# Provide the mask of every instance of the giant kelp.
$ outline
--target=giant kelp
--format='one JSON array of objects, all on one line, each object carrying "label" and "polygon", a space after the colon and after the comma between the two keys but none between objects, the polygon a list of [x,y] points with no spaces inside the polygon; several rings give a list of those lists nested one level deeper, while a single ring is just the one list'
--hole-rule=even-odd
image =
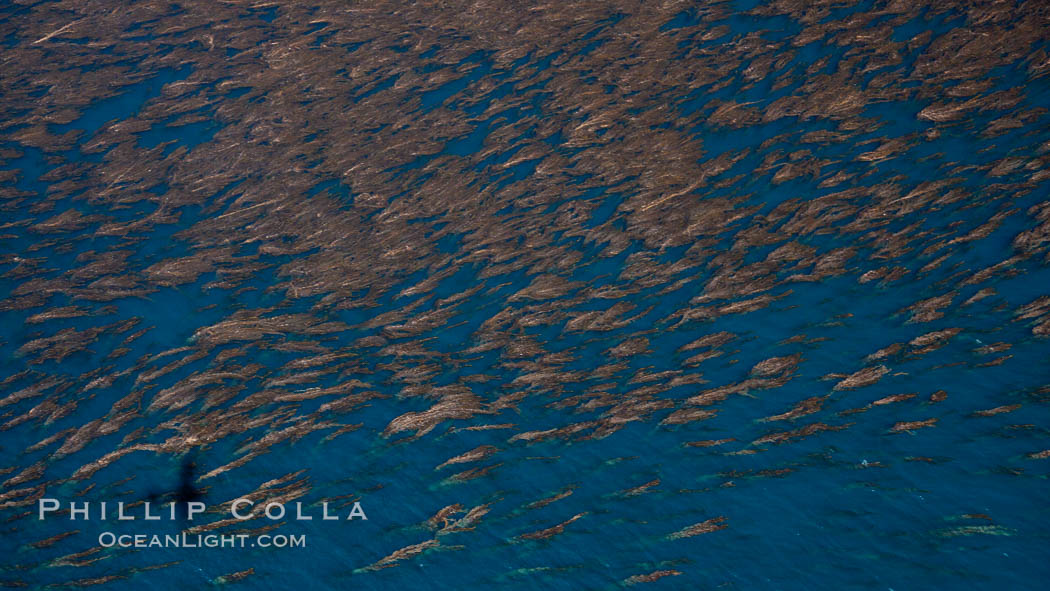
[{"label": "giant kelp", "polygon": [[[763,2],[749,8],[730,2],[245,2],[13,2],[0,10],[5,36],[0,63],[0,227],[4,364],[0,412],[5,462],[0,503],[25,551],[4,581],[84,585],[121,581],[165,559],[107,574],[90,557],[88,536],[36,539],[30,510],[39,498],[77,490],[87,500],[118,492],[115,481],[129,469],[157,475],[195,453],[212,503],[244,497],[288,501],[392,489],[436,491],[416,515],[386,517],[400,526],[379,534],[343,571],[376,578],[432,551],[482,553],[494,535],[509,552],[536,552],[622,525],[595,505],[611,496],[624,506],[675,504],[702,492],[706,509],[635,521],[651,551],[671,562],[623,564],[608,580],[628,584],[702,576],[683,549],[741,527],[724,504],[754,479],[808,479],[847,440],[889,449],[882,462],[947,452],[919,432],[949,430],[964,461],[979,457],[959,440],[997,436],[1022,443],[987,469],[1009,471],[1026,491],[1046,456],[1045,338],[1050,331],[1050,229],[1048,112],[1050,10],[1041,2]],[[314,452],[357,458],[345,464],[359,479],[331,476]],[[596,474],[619,465],[640,466],[631,479],[606,486]],[[530,553],[520,563],[504,561],[507,578],[534,572]],[[221,568],[210,580],[252,579],[253,570]],[[584,561],[542,571],[555,580],[587,567]],[[631,436],[653,439],[653,448],[628,458]],[[537,463],[556,476],[541,484],[524,477]],[[232,530],[245,524],[215,518],[205,529]],[[705,466],[686,477],[673,462]],[[431,533],[401,529],[425,520]]]}]

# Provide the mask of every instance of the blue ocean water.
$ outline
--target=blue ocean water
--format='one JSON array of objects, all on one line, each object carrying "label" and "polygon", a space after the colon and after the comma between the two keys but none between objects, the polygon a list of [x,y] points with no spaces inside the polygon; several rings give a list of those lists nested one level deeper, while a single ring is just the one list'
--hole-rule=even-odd
[{"label": "blue ocean water", "polygon": [[[2,170],[17,170],[4,212],[1,296],[14,303],[0,310],[4,476],[40,465],[38,477],[4,485],[3,583],[40,589],[71,583],[133,589],[181,589],[220,585],[225,574],[253,571],[236,585],[255,588],[378,589],[612,589],[652,572],[674,572],[645,584],[654,588],[819,589],[1039,589],[1047,576],[1047,461],[1033,456],[1048,448],[1047,343],[1017,311],[1046,295],[1050,280],[1045,253],[1010,261],[1009,271],[967,284],[968,278],[1013,256],[1015,236],[1036,226],[1031,209],[1048,200],[1048,182],[987,173],[992,164],[1011,157],[1046,164],[1048,77],[1030,78],[1024,59],[992,74],[984,94],[1022,88],[1015,111],[1036,110],[1034,122],[991,136],[979,132],[1003,113],[975,110],[933,139],[918,141],[933,125],[918,116],[936,97],[916,96],[867,104],[858,117],[878,123],[843,142],[808,143],[805,134],[842,130],[842,121],[796,115],[736,128],[709,123],[722,100],[767,105],[801,91],[813,63],[833,74],[851,48],[813,40],[780,68],[794,80],[777,88],[773,74],[751,82],[735,71],[721,89],[707,84],[659,98],[663,118],[703,145],[702,165],[723,154],[748,152],[714,179],[742,178],[693,196],[700,205],[728,199],[742,215],[694,241],[677,244],[639,217],[638,186],[605,186],[599,173],[564,164],[584,190],[553,197],[527,185],[554,166],[532,151],[554,104],[570,92],[547,82],[571,61],[597,52],[630,21],[602,20],[570,50],[547,46],[501,67],[491,51],[460,51],[456,77],[413,95],[403,117],[455,120],[456,134],[434,151],[424,145],[407,161],[374,164],[389,176],[415,179],[410,186],[394,185],[376,209],[355,181],[328,175],[306,157],[291,160],[310,179],[282,190],[299,203],[334,203],[361,225],[332,231],[333,242],[360,233],[376,241],[391,217],[415,215],[394,245],[433,244],[427,266],[395,265],[375,257],[378,279],[334,305],[325,290],[293,296],[290,279],[324,268],[328,247],[302,238],[239,240],[192,280],[112,299],[94,299],[63,284],[97,280],[85,263],[102,252],[123,252],[118,273],[144,285],[151,265],[200,255],[206,229],[248,235],[280,211],[238,222],[239,210],[282,197],[256,169],[208,194],[201,202],[169,206],[187,189],[178,167],[212,145],[228,143],[247,153],[276,143],[253,125],[269,116],[266,93],[232,92],[195,109],[205,120],[173,126],[182,114],[157,116],[130,140],[107,139],[114,122],[137,120],[166,104],[175,84],[196,81],[193,65],[163,66],[84,108],[72,122],[45,125],[53,136],[79,132],[69,146],[39,149],[12,139],[34,122],[7,125]],[[360,500],[368,520],[284,520],[274,532],[307,536],[306,548],[97,548],[101,532],[176,534],[187,522],[35,519],[36,496],[79,501],[138,501],[173,490],[191,460],[203,501],[216,507],[287,475],[303,489],[292,496],[319,517],[321,504]],[[845,229],[858,214],[829,199],[849,186],[863,189],[851,204],[874,203],[880,182],[912,189],[949,176],[967,196],[892,215],[878,229],[916,238],[911,251],[891,262],[907,272],[897,281],[860,281],[883,264],[882,242]],[[695,11],[680,12],[658,28],[684,51],[748,38],[790,43],[804,28],[786,15],[758,16],[740,2],[724,17],[725,34],[703,42],[682,32],[702,26]],[[450,205],[421,206],[442,163],[469,159],[467,190],[497,196],[526,184],[523,194],[494,208],[489,226],[461,231]],[[716,258],[738,252],[742,269],[769,266],[774,286],[713,301],[722,307],[772,295],[766,305],[687,319],[681,311],[701,304],[723,269]],[[663,419],[706,390],[747,382],[765,359],[796,356],[801,360],[778,387],[744,386],[709,407],[711,417],[678,425]],[[206,347],[204,330],[248,312],[267,319],[300,314],[341,325],[324,334],[278,329]],[[427,433],[383,435],[395,417],[431,410],[443,389],[465,387],[484,404],[483,411],[439,422]],[[821,254],[850,249],[842,271],[805,281],[809,268],[767,265],[781,241],[763,244],[745,233],[759,227]],[[853,180],[828,187],[805,175],[775,183],[772,170],[759,171],[770,153],[802,149]],[[207,432],[235,419],[257,426],[203,443],[135,451],[79,480],[78,469],[136,440],[158,446],[176,435]],[[302,110],[362,112],[418,73],[406,69],[364,80],[346,105],[302,102]],[[282,405],[265,397],[340,386],[354,379],[367,394],[350,413],[326,410],[327,396]],[[312,415],[334,427],[284,438],[233,470],[201,477],[241,457],[252,443],[306,421]],[[918,15],[891,33],[897,41],[974,26],[964,17]],[[27,345],[41,338],[96,330],[90,345],[54,359]],[[47,200],[68,165],[99,168],[102,182]],[[541,142],[562,162],[581,163],[592,144],[568,141],[572,125]],[[441,532],[425,525],[442,507],[485,510],[479,520]],[[65,211],[105,217],[43,239],[39,226]],[[571,318],[606,310],[627,321],[606,330],[575,330]],[[693,366],[691,341],[730,332],[718,355]],[[538,278],[555,272],[569,283],[556,297],[522,296]],[[876,384],[835,389],[845,376],[879,363],[889,370]],[[138,159],[164,162],[134,186],[121,188],[119,172]],[[910,306],[952,292],[942,316],[917,323]],[[794,229],[812,203],[840,217],[811,232]],[[134,238],[99,231],[101,224],[131,222],[165,214]],[[56,451],[70,435],[96,419],[104,426],[68,456]],[[857,158],[896,138],[911,144],[903,155],[875,162]],[[812,397],[826,397],[817,413],[782,421],[765,421]],[[395,551],[434,539],[438,544],[383,568],[367,569]],[[65,415],[17,393],[36,387],[59,403],[76,403]],[[187,387],[185,407],[150,409],[163,391]],[[129,393],[136,413],[110,433],[103,428]],[[480,445],[499,450],[481,461],[437,466]],[[70,305],[88,314],[30,322],[35,313]],[[681,538],[674,533],[719,517],[726,528]],[[824,428],[782,443],[761,438],[818,423]],[[699,249],[707,255],[648,284],[657,267],[688,260]],[[960,329],[928,352],[915,340],[948,329]],[[582,219],[528,228],[529,220],[577,212]],[[998,216],[998,227],[978,239],[950,243]],[[824,17],[838,22],[873,8],[862,2]],[[125,203],[105,193],[112,188],[157,196]],[[276,28],[285,9],[270,7],[252,16]],[[610,407],[624,401],[655,403],[609,418]],[[914,69],[920,47],[889,69],[904,75]],[[524,254],[538,235],[554,261]],[[641,337],[643,352],[620,355],[610,349]],[[1010,343],[999,365],[978,348]],[[568,427],[580,428],[529,441],[513,436]],[[339,131],[311,129],[335,152]],[[618,245],[601,238],[606,227],[631,237]],[[495,150],[496,135],[521,141],[516,149]],[[561,524],[565,528],[541,540],[520,537]],[[867,357],[895,343],[904,348],[869,363]],[[14,269],[33,260],[33,285]],[[935,426],[893,429],[898,423],[930,420]],[[916,394],[897,403],[871,404],[898,394]],[[1013,405],[1020,407],[987,416],[973,413]],[[239,403],[267,399],[235,416]],[[314,353],[343,356],[305,363]],[[963,304],[990,286],[994,295]],[[479,255],[500,248],[503,261]]]}]

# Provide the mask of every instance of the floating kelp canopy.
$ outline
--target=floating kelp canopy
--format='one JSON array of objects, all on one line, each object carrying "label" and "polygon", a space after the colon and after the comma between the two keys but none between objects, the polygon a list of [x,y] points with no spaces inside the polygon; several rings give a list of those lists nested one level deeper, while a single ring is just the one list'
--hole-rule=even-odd
[{"label": "floating kelp canopy", "polygon": [[[0,8],[0,435],[6,585],[185,588],[189,581],[325,588],[603,587],[656,582],[693,587],[997,586],[1023,588],[1047,575],[1040,524],[1049,449],[1046,338],[1050,333],[1050,53],[1050,8],[1039,2],[399,2],[231,1],[214,2],[9,2]],[[36,519],[39,500],[140,503],[176,497],[188,489],[208,507],[189,533],[309,532],[309,551],[158,552],[99,547],[98,535],[122,524]],[[338,526],[228,517],[240,498],[347,514],[359,502],[369,519]]]}]

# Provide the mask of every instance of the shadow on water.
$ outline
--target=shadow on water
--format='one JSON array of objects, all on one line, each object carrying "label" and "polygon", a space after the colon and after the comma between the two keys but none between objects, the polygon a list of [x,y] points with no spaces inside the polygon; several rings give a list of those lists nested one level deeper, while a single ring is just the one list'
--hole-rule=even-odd
[{"label": "shadow on water", "polygon": [[188,513],[189,503],[201,501],[205,495],[205,490],[198,488],[194,485],[197,472],[197,465],[193,457],[187,456],[182,460],[179,472],[178,483],[174,489],[164,492],[153,492],[148,495],[149,502],[165,505],[174,504],[175,508],[175,520],[179,525],[179,529],[186,529],[190,520]]}]

